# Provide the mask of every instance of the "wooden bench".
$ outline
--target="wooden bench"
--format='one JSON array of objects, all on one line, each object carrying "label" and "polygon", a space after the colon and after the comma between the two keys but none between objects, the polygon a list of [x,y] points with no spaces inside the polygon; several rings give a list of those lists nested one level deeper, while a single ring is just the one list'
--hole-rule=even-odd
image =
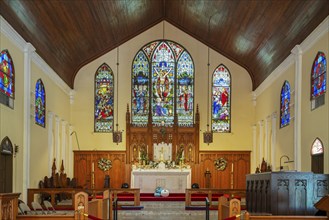
[{"label": "wooden bench", "polygon": [[227,189],[203,188],[197,189],[199,188],[194,188],[192,189],[186,189],[185,192],[185,206],[192,206],[192,195],[199,194],[203,194],[207,196],[205,197],[208,197],[210,204],[208,205],[212,206],[212,199],[214,194],[225,195],[229,195],[230,200],[236,196],[238,196],[242,198],[245,198],[246,194],[246,190],[244,189]]}]

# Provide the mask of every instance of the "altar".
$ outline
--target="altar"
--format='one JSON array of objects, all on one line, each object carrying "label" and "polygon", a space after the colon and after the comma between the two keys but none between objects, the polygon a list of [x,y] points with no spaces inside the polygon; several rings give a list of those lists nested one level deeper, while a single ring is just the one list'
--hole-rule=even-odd
[{"label": "altar", "polygon": [[168,189],[170,193],[185,193],[185,188],[191,188],[191,169],[183,168],[185,169],[133,169],[131,173],[131,188],[140,188],[140,193],[154,193],[156,188],[157,187],[161,187],[165,189]]}]

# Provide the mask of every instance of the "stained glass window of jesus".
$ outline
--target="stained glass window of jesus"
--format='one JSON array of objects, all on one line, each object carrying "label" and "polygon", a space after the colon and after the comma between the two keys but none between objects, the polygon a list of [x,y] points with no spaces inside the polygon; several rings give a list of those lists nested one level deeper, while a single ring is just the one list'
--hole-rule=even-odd
[{"label": "stained glass window of jesus", "polygon": [[285,81],[283,85],[281,90],[280,111],[280,128],[287,126],[290,122],[290,100],[291,98],[290,85],[288,81]]},{"label": "stained glass window of jesus", "polygon": [[8,97],[14,99],[15,77],[14,71],[14,67],[12,59],[8,51],[9,50],[2,50],[0,56],[0,91]]},{"label": "stained glass window of jesus", "polygon": [[320,96],[324,94],[326,91],[326,73],[327,65],[325,56],[323,52],[318,52],[318,53],[313,63],[312,71],[311,84],[311,99],[315,99]]},{"label": "stained glass window of jesus", "polygon": [[114,110],[114,78],[112,69],[104,62],[97,70],[95,76],[95,109],[94,128],[95,132],[113,132]]},{"label": "stained glass window of jesus", "polygon": [[45,121],[46,103],[45,90],[44,85],[41,79],[40,79],[36,82],[35,93],[35,123],[40,126],[45,127]]},{"label": "stained glass window of jesus", "polygon": [[189,53],[180,45],[171,41],[155,41],[147,44],[137,53],[134,59],[132,69],[132,124],[139,126],[145,126],[148,122],[148,115],[150,110],[152,117],[152,124],[170,126],[174,123],[174,115],[176,112],[179,126],[193,126],[194,98],[194,66],[193,61]]},{"label": "stained glass window of jesus", "polygon": [[225,66],[221,64],[217,67],[213,73],[212,80],[212,106],[211,110],[212,114],[212,132],[231,132],[231,76],[228,70]]}]

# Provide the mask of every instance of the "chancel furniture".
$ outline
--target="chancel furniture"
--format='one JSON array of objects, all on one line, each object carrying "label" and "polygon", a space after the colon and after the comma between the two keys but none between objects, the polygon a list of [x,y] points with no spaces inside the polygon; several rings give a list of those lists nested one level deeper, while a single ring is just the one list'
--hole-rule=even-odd
[{"label": "chancel furniture", "polygon": [[315,209],[314,204],[327,194],[328,194],[329,176],[328,174],[315,174],[311,172],[300,172],[289,171],[285,172],[269,172],[247,175],[247,187],[246,194],[247,210],[252,214],[258,213],[274,215],[314,215],[317,210]]},{"label": "chancel furniture", "polygon": [[190,189],[186,189],[185,198],[185,206],[193,206],[192,201],[192,196],[195,195],[199,194],[206,195],[209,200],[209,205],[212,206],[212,199],[214,194],[221,195],[228,195],[229,199],[231,199],[235,197],[236,196],[240,198],[244,198],[246,197],[246,193],[245,189],[220,189],[198,188],[194,188]]},{"label": "chancel furniture", "polygon": [[[119,188],[125,183],[130,184],[130,187],[138,187],[143,193],[143,188],[139,185],[136,186],[134,178],[133,165],[146,163],[150,161],[157,162],[161,157],[161,150],[163,153],[163,159],[177,162],[179,155],[183,155],[183,162],[189,165],[191,172],[191,184],[196,183],[203,188],[207,187],[225,189],[231,188],[236,189],[246,189],[246,183],[245,175],[250,173],[250,151],[200,151],[200,116],[197,107],[194,119],[194,123],[190,126],[179,126],[175,120],[172,126],[153,125],[150,120],[146,126],[137,126],[133,124],[131,115],[127,105],[126,120],[126,150],[118,151],[111,150],[111,151],[104,150],[74,151],[74,176],[77,181],[77,185],[85,189],[89,189],[93,188],[98,189],[104,187],[104,179],[107,174],[110,178],[110,188]],[[104,171],[98,167],[99,161],[105,158],[111,161],[111,169]],[[226,160],[226,167],[220,171],[214,164],[214,161],[220,159]],[[209,181],[206,182],[205,173],[209,174]],[[183,189],[187,187],[188,183],[184,184]],[[131,186],[132,181],[134,182],[134,186]],[[140,160],[147,158],[147,160]]]},{"label": "chancel furniture", "polygon": [[15,220],[18,212],[18,198],[20,194],[21,193],[0,193],[0,219],[13,219]]},{"label": "chancel furniture", "polygon": [[131,188],[140,188],[141,193],[154,193],[156,187],[161,187],[167,189],[171,193],[184,193],[186,188],[190,188],[191,184],[191,169],[166,169],[162,170],[156,169],[148,169],[144,170],[136,169],[131,171]]}]

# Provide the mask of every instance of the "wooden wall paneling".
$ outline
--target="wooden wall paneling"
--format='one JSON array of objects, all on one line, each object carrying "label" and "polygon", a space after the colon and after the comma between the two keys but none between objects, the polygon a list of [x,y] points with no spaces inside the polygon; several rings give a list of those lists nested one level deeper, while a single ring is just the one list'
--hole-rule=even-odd
[{"label": "wooden wall paneling", "polygon": [[[120,188],[122,183],[126,182],[128,183],[130,179],[127,179],[126,170],[126,151],[74,151],[74,177],[77,178],[78,186],[81,186],[83,188],[92,188],[92,163],[94,163],[94,180],[95,188],[103,188],[105,175],[110,175],[110,187],[116,187]],[[111,160],[112,164],[112,168],[108,171],[104,171],[98,168],[98,162],[100,158],[105,158]]]},{"label": "wooden wall paneling", "polygon": [[[200,168],[199,172],[200,174],[199,179],[195,179],[200,182],[200,187],[205,187],[205,178],[204,174],[208,169],[211,174],[211,188],[227,188],[242,189],[246,188],[246,174],[250,174],[250,151],[202,151],[199,155],[199,160]],[[227,162],[227,167],[223,170],[217,170],[214,164],[214,161],[219,158],[224,158]],[[232,174],[232,163],[233,165],[233,177]]]},{"label": "wooden wall paneling", "polygon": [[81,151],[74,151],[74,176],[76,179],[78,188],[79,187],[86,188],[90,188],[90,177],[91,179],[90,173],[91,167],[90,156],[85,154],[81,154]]}]

